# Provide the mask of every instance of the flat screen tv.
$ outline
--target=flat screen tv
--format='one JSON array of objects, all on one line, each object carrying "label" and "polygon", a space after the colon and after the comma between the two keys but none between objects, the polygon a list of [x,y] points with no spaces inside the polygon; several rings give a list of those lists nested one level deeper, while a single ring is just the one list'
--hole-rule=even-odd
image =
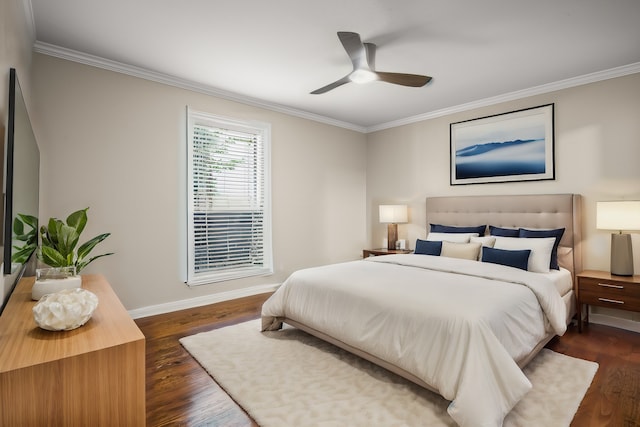
[{"label": "flat screen tv", "polygon": [[35,266],[35,251],[38,240],[39,179],[40,161],[39,150],[31,124],[21,88],[17,76],[16,70],[12,68],[9,74],[9,91],[4,148],[4,167],[2,177],[3,197],[4,201],[2,237],[3,253],[3,297],[1,311],[19,279],[24,275],[34,275]]}]

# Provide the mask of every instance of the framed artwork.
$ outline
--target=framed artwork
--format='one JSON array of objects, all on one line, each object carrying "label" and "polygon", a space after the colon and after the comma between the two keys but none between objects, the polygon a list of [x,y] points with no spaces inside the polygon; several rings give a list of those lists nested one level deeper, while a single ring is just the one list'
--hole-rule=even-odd
[{"label": "framed artwork", "polygon": [[450,185],[525,181],[550,180],[555,179],[554,151],[554,103],[541,106],[458,122],[450,124]]}]

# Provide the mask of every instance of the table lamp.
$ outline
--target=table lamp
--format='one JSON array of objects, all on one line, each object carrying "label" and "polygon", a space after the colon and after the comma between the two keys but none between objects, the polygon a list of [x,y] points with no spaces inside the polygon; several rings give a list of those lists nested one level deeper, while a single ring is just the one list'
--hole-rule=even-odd
[{"label": "table lamp", "polygon": [[396,243],[398,235],[397,232],[397,223],[406,223],[408,220],[407,209],[407,205],[379,205],[379,217],[380,223],[388,223],[388,233],[387,248],[390,250],[396,250]]},{"label": "table lamp", "polygon": [[633,276],[634,270],[631,235],[627,233],[622,233],[623,230],[640,230],[640,201],[604,201],[602,202],[597,202],[596,208],[597,222],[597,229],[610,230],[618,230],[618,233],[612,233],[611,238],[611,259],[610,270],[611,274],[623,276]]}]

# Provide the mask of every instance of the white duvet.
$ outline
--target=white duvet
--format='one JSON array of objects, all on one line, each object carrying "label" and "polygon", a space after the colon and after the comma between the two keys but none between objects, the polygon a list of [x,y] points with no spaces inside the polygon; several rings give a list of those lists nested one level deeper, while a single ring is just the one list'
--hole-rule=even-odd
[{"label": "white duvet", "polygon": [[542,275],[499,265],[459,259],[419,255],[389,255],[297,271],[266,301],[262,308],[263,330],[279,329],[283,317],[297,321],[412,373],[430,385],[451,402],[448,412],[460,426],[501,426],[505,416],[532,386],[515,361],[527,355],[548,332],[550,327],[559,336],[566,331],[566,307],[552,281]]}]

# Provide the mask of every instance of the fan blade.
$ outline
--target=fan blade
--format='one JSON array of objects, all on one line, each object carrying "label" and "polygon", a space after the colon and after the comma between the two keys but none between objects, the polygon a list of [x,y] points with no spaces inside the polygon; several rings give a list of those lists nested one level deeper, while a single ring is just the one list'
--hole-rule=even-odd
[{"label": "fan blade", "polygon": [[368,66],[370,70],[375,70],[375,63],[376,45],[372,43],[363,43],[364,46],[366,54],[366,61]]},{"label": "fan blade", "polygon": [[332,83],[321,88],[317,89],[312,92],[309,93],[312,94],[321,94],[329,91],[351,81],[348,75]]},{"label": "fan blade", "polygon": [[383,72],[375,71],[381,81],[405,86],[416,87],[421,87],[425,85],[432,80],[432,77],[420,75],[399,73]]},{"label": "fan blade", "polygon": [[337,32],[338,36],[344,48],[351,60],[354,68],[354,70],[367,67],[365,48],[358,33],[350,32]]}]

